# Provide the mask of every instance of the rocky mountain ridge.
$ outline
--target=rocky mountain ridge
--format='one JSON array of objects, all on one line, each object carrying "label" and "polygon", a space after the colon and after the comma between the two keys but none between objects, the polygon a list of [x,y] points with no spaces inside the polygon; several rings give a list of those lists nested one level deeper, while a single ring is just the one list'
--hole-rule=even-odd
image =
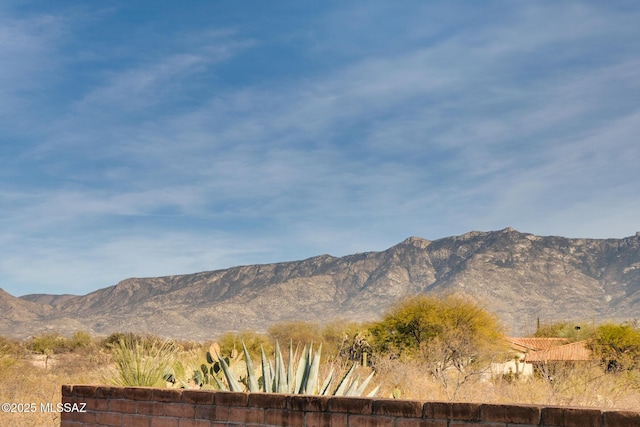
[{"label": "rocky mountain ridge", "polygon": [[29,295],[17,298],[0,291],[0,334],[22,337],[48,330],[70,333],[77,330],[87,330],[95,335],[118,331],[147,332],[170,337],[190,339],[209,339],[224,331],[249,329],[261,331],[276,322],[290,320],[327,321],[338,318],[361,321],[379,318],[388,307],[401,297],[417,293],[464,293],[476,299],[489,310],[497,314],[509,332],[516,334],[526,332],[538,318],[593,320],[640,318],[640,234],[622,239],[573,239],[553,236],[541,237],[507,228],[499,231],[476,232],[430,241],[413,236],[384,251],[362,253],[340,257],[322,255],[299,261],[235,267],[221,270],[155,278],[130,278],[112,286],[81,296]]}]

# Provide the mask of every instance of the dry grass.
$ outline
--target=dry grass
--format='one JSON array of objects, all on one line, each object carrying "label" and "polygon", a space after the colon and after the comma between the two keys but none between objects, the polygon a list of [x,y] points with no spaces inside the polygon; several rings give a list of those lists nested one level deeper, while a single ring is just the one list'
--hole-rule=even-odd
[{"label": "dry grass", "polygon": [[[456,401],[563,405],[640,410],[640,378],[616,374],[605,374],[598,365],[562,366],[550,373],[554,381],[547,380],[542,376],[522,380],[502,378],[492,380],[478,376],[462,385],[456,397]],[[37,404],[38,410],[40,403],[59,403],[61,399],[61,385],[66,384],[113,384],[115,372],[109,351],[94,349],[82,354],[73,353],[54,355],[45,361],[45,356],[6,355],[0,357],[0,402]],[[415,361],[385,360],[377,360],[377,375],[372,382],[382,385],[377,396],[419,400],[448,400],[440,382],[429,375],[425,365]],[[59,426],[59,413],[0,413],[0,426]],[[175,357],[182,362],[181,376],[187,377],[204,359],[204,350],[192,349],[178,353]],[[365,377],[368,369],[360,368],[361,377]],[[329,370],[330,364],[321,368],[323,373]]]},{"label": "dry grass", "polygon": [[46,369],[40,359],[28,356],[22,357],[0,356],[0,402],[4,403],[29,404],[35,404],[37,409],[36,413],[8,413],[0,412],[0,426],[35,426],[39,427],[56,426],[60,425],[60,414],[54,413],[40,412],[40,404],[50,402],[54,404],[61,402],[61,384],[94,384],[102,382],[106,355],[95,355],[91,357],[75,354],[65,354],[50,357]]},{"label": "dry grass", "polygon": [[[512,403],[626,409],[640,411],[640,388],[637,380],[621,374],[604,374],[602,368],[593,364],[584,364],[559,367],[554,370],[551,381],[540,374],[526,379],[490,378],[480,376],[462,385],[455,401],[461,401],[495,403]],[[419,400],[447,400],[447,396],[440,383],[428,374],[426,367],[421,363],[414,361],[385,360],[379,362],[377,380],[383,384],[379,396],[384,397],[392,397],[399,392],[401,398]]]}]

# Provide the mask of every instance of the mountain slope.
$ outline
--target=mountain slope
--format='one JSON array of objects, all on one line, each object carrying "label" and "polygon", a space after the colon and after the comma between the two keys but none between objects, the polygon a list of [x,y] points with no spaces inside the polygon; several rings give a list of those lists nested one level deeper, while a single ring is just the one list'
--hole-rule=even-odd
[{"label": "mountain slope", "polygon": [[475,298],[500,317],[507,328],[514,334],[531,327],[537,318],[594,320],[637,317],[640,312],[640,233],[624,239],[571,239],[560,237],[540,237],[508,228],[500,231],[477,232],[431,241],[413,237],[384,251],[355,254],[339,258],[323,255],[300,261],[235,267],[223,270],[157,278],[133,278],[83,296],[25,296],[18,300],[35,305],[28,308],[32,314],[21,319],[18,311],[14,311],[11,326],[2,321],[0,334],[24,336],[52,326],[63,333],[88,328],[94,333],[107,333],[115,331],[138,331],[183,338],[206,339],[224,331],[245,329],[264,330],[271,324],[285,320],[327,321],[338,317],[360,321],[378,318],[397,298],[421,292],[464,293]]}]

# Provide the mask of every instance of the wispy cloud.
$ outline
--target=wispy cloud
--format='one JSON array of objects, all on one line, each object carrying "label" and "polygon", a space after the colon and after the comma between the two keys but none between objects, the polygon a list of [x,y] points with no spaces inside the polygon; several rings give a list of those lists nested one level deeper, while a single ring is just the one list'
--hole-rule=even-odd
[{"label": "wispy cloud", "polygon": [[59,39],[64,36],[65,28],[64,19],[51,15],[42,15],[34,17],[13,18],[0,12],[0,65],[0,94],[0,123],[6,132],[14,131],[23,131],[29,123],[28,119],[30,111],[38,108],[37,104],[33,102],[34,94],[46,89],[46,83],[37,77],[41,75],[42,70],[53,70],[56,66],[49,53],[54,50]]},{"label": "wispy cloud", "polygon": [[[0,187],[0,221],[9,228],[0,237],[5,249],[0,279],[18,284],[65,283],[60,265],[77,258],[73,290],[104,285],[105,278],[176,273],[248,263],[282,261],[327,252],[340,255],[356,251],[382,249],[413,234],[433,239],[474,229],[496,229],[511,225],[528,232],[595,237],[619,237],[633,233],[638,196],[638,143],[638,32],[632,24],[640,12],[590,3],[550,3],[482,9],[462,2],[454,9],[440,5],[421,5],[411,13],[382,3],[334,8],[305,20],[306,27],[247,29],[247,25],[202,26],[176,32],[163,47],[138,38],[135,46],[155,46],[137,57],[135,48],[120,56],[103,44],[100,51],[113,58],[64,101],[59,114],[50,114],[29,132],[28,144],[10,155],[19,162],[1,172],[7,179]],[[54,17],[13,19],[14,32],[32,43],[31,49],[9,41],[10,49],[26,52],[28,60],[7,72],[36,79],[47,74],[36,66],[39,53],[56,67],[67,67],[46,54],[51,45],[71,56],[58,36],[60,22]],[[291,65],[295,71],[263,73],[254,60],[265,54]],[[23,21],[43,19],[41,37],[32,36]],[[6,102],[0,101],[0,111],[15,116]],[[73,23],[64,20],[64,33],[73,34]],[[379,35],[362,30],[383,27]],[[35,116],[26,116],[25,123],[38,123]],[[327,27],[327,20],[343,24]]]}]

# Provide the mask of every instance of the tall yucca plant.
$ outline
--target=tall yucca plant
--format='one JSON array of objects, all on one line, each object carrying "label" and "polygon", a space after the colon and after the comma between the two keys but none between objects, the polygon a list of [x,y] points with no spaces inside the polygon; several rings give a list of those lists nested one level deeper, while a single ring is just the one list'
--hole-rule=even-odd
[{"label": "tall yucca plant", "polygon": [[[373,372],[359,384],[359,377],[353,378],[357,364],[352,365],[350,369],[340,378],[336,387],[331,391],[331,384],[334,378],[334,373],[333,369],[321,383],[319,377],[321,353],[321,345],[314,351],[312,343],[308,349],[305,345],[300,355],[293,351],[293,346],[290,342],[288,365],[286,365],[278,342],[276,342],[274,356],[276,362],[272,364],[267,358],[263,350],[261,350],[261,364],[262,378],[257,378],[253,363],[244,343],[242,342],[247,375],[244,386],[236,378],[225,359],[216,352],[217,362],[224,373],[226,385],[219,381],[215,381],[219,389],[241,392],[245,391],[258,392],[331,395],[342,396],[362,396],[373,376]],[[208,352],[207,359],[210,364],[214,360],[212,355]],[[377,393],[379,386],[367,395],[371,397]]]}]

